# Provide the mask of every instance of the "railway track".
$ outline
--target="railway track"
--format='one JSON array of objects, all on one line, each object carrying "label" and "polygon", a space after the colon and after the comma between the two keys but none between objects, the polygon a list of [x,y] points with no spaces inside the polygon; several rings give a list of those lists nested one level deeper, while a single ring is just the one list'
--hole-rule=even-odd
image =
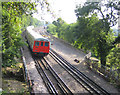
[{"label": "railway track", "polygon": [[40,59],[38,59],[34,58],[36,65],[36,67],[44,82],[49,92],[50,93],[55,95],[59,94],[63,95],[64,94],[68,94],[72,95],[72,93],[65,83],[57,74],[54,70],[47,62],[44,58]]},{"label": "railway track", "polygon": [[72,65],[59,55],[53,50],[51,48],[50,53],[49,55],[60,65],[66,70],[67,70],[67,72],[71,74],[74,78],[74,79],[78,81],[78,83],[80,83],[89,93],[94,94],[92,93],[97,94],[101,94],[110,95],[108,92],[98,85],[85,75]]},{"label": "railway track", "polygon": [[[81,72],[76,68],[72,65],[59,55],[53,50],[51,48],[49,55],[63,68],[71,75],[72,75],[72,76],[77,82],[83,86],[83,88],[85,88],[89,93],[94,94],[101,94],[110,95],[108,92],[94,82],[84,74]],[[48,67],[51,68],[53,68],[49,65],[48,63]],[[61,92],[63,92],[67,93],[66,92],[65,90],[63,91]],[[49,71],[52,73],[52,72],[50,69]],[[53,73],[54,77],[57,77],[54,75]],[[53,71],[55,72],[54,69]],[[71,90],[70,92],[72,93]]]}]

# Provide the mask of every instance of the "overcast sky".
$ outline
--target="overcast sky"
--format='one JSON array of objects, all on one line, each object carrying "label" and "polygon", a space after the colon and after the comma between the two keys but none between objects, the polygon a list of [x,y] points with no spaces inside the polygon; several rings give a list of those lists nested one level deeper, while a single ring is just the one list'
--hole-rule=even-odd
[{"label": "overcast sky", "polygon": [[[88,1],[86,0],[48,0],[49,4],[50,2],[50,6],[51,12],[52,10],[56,18],[59,17],[60,17],[66,22],[70,24],[71,23],[72,23],[76,22],[76,18],[77,19],[74,11],[76,7],[76,5],[83,4],[84,4],[85,1]],[[44,12],[44,16],[42,13],[42,17],[43,19],[42,20],[51,22],[55,20],[57,20],[51,16],[53,15],[46,13],[48,12]],[[35,14],[34,17],[40,20],[41,20],[41,16],[40,18],[41,14],[41,9],[40,8],[42,7],[37,7],[38,10],[38,14]],[[115,26],[111,28],[118,28],[118,25]]]},{"label": "overcast sky", "polygon": [[[84,0],[48,0],[49,4],[50,2],[50,7],[51,11],[53,11],[56,16],[57,17],[61,17],[64,21],[68,23],[72,23],[76,21],[76,19],[77,19],[74,11],[76,7],[77,4],[84,4],[82,3],[86,1]],[[53,18],[52,17],[52,16],[46,13],[43,15],[44,20],[47,21],[51,21],[51,22],[55,19]],[[34,15],[34,17],[39,19],[40,20],[41,20],[40,15],[40,11],[41,13],[40,7],[36,8],[38,9],[39,14]]]}]

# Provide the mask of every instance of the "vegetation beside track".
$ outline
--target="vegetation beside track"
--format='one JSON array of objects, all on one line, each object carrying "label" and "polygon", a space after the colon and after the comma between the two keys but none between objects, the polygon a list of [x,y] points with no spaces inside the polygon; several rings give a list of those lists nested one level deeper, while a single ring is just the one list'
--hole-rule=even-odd
[{"label": "vegetation beside track", "polygon": [[[87,51],[87,50],[92,52],[92,57],[99,59],[99,62],[96,63],[97,65],[105,67],[110,69],[115,70],[119,73],[117,74],[120,75],[120,45],[119,47],[120,41],[120,33],[118,32],[115,33],[112,28],[112,27],[116,25],[118,21],[117,20],[118,13],[113,13],[117,10],[119,10],[118,6],[120,5],[120,2],[116,0],[113,2],[108,1],[104,2],[104,0],[99,1],[101,2],[86,2],[82,7],[81,5],[76,7],[75,13],[77,17],[77,21],[76,23],[68,24],[61,18],[59,18],[55,21],[51,22],[53,23],[49,25],[47,31],[53,35],[54,35],[57,37],[66,41],[75,47],[79,49],[83,49]],[[99,14],[101,14],[101,16],[99,19]],[[111,11],[108,11],[106,10],[111,9]],[[102,10],[102,7],[104,7],[104,10]],[[107,14],[106,14],[103,12],[107,12]]]},{"label": "vegetation beside track", "polygon": [[[23,73],[21,69],[21,66],[17,66],[21,59],[21,55],[20,48],[24,45],[25,45],[24,41],[22,39],[21,34],[24,30],[25,32],[26,27],[31,25],[38,26],[43,25],[43,23],[32,17],[32,14],[36,12],[36,8],[37,4],[34,2],[0,2],[0,9],[1,9],[0,13],[2,14],[1,17],[2,18],[0,21],[1,21],[0,26],[1,24],[0,35],[1,35],[0,40],[0,56],[2,56],[1,61],[2,59],[1,66],[2,64],[2,69],[3,77],[2,75],[3,82],[2,80],[3,90],[3,94],[8,93],[27,93],[26,90],[27,92],[26,84],[22,81],[24,81],[23,75],[20,74],[24,74]],[[41,7],[44,9],[45,6],[48,6],[48,4],[46,0],[44,0],[40,3],[40,1],[37,1],[37,3],[41,4]],[[45,3],[43,6],[42,3]]]},{"label": "vegetation beside track", "polygon": [[[116,25],[118,21],[117,20],[118,13],[116,13],[114,12],[119,10],[118,6],[120,3],[116,1],[118,0],[114,0],[114,2],[109,2],[111,1],[106,2],[103,0],[99,2],[86,2],[82,7],[81,5],[76,7],[75,13],[77,17],[77,22],[71,24],[67,24],[65,21],[60,18],[59,18],[55,21],[53,21],[51,25],[48,26],[48,30],[47,31],[54,35],[57,35],[57,37],[62,39],[70,43],[75,47],[79,49],[81,49],[88,50],[92,52],[92,56],[97,57],[100,61],[101,64],[105,66],[106,64],[107,66],[107,57],[110,53],[112,50],[117,48],[118,43],[120,43],[120,34],[117,33],[117,35],[113,32],[112,27]],[[111,11],[108,11],[106,10],[111,9]],[[104,7],[104,10],[102,10],[102,7]],[[106,15],[105,12],[108,12]],[[98,15],[101,14],[101,16]],[[114,15],[115,14],[117,15]]]},{"label": "vegetation beside track", "polygon": [[17,63],[16,66],[6,67],[2,68],[2,93],[3,95],[6,94],[10,93],[11,94],[15,94],[26,95],[30,95],[29,90],[29,88],[26,82],[25,83],[23,68],[23,63]]}]

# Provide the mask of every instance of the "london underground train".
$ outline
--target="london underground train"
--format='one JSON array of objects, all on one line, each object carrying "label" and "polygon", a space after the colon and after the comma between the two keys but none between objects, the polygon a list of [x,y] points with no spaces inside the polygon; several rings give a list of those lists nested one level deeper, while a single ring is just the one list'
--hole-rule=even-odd
[{"label": "london underground train", "polygon": [[39,34],[33,30],[34,26],[28,26],[25,33],[25,38],[26,38],[31,50],[34,55],[41,56],[45,56],[49,54],[50,45],[50,41],[46,38]]}]

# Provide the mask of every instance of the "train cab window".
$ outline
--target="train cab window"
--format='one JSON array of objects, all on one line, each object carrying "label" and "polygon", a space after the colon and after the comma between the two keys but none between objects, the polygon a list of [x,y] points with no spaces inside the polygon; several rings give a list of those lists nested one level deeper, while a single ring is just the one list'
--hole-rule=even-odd
[{"label": "train cab window", "polygon": [[39,46],[39,42],[35,42],[35,46]]},{"label": "train cab window", "polygon": [[41,46],[43,46],[43,42],[41,42]]},{"label": "train cab window", "polygon": [[45,43],[46,48],[49,44],[48,42],[45,42]]}]

